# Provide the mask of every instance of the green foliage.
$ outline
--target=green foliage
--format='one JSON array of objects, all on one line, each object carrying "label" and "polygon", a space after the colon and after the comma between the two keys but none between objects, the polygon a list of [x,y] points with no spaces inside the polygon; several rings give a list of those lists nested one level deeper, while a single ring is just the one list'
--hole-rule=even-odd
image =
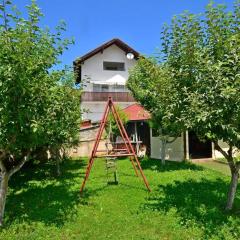
[{"label": "green foliage", "polygon": [[[240,149],[240,36],[240,1],[238,0],[234,4],[233,12],[228,12],[225,5],[214,5],[211,1],[203,14],[196,15],[186,12],[173,18],[170,25],[165,25],[162,34],[162,46],[160,54],[155,61],[148,59],[140,60],[130,76],[128,83],[129,87],[133,93],[134,97],[138,100],[152,113],[164,132],[184,131],[189,129],[195,131],[200,139],[208,139],[214,142],[216,148],[227,159],[232,175],[232,179],[228,196],[227,210],[231,209],[237,184],[240,166],[240,161],[236,158],[234,158],[233,149]],[[227,152],[218,145],[219,139],[230,145]]]},{"label": "green foliage", "polygon": [[[120,133],[118,126],[112,113],[111,111],[108,117],[106,126],[107,136],[111,131],[111,135],[110,137],[114,136],[115,137],[121,134]],[[120,118],[124,126],[128,121],[128,117],[124,111],[123,111],[119,105],[115,105],[116,110],[119,115]]]},{"label": "green foliage", "polygon": [[1,176],[0,193],[0,225],[3,225],[3,219],[9,178],[22,167],[29,157],[31,152],[39,148],[47,146],[58,148],[66,144],[72,144],[77,137],[79,132],[80,116],[80,103],[78,91],[72,88],[68,81],[74,82],[74,78],[68,74],[66,69],[60,71],[52,69],[59,63],[58,58],[73,40],[61,39],[62,31],[65,31],[65,24],[61,23],[56,29],[56,33],[52,33],[47,29],[40,28],[40,19],[43,15],[37,5],[35,0],[27,7],[27,17],[25,18],[17,11],[10,0],[3,0],[0,6],[0,172]]},{"label": "green foliage", "polygon": [[[172,79],[168,68],[161,65],[158,65],[157,61],[152,58],[142,58],[138,60],[136,65],[131,72],[127,83],[128,87],[133,94],[134,98],[140,102],[147,110],[151,112],[152,117],[150,125],[157,130],[161,128],[161,132],[164,134],[174,136],[178,136],[183,128],[182,124],[176,123],[175,118],[172,111],[174,107],[172,105],[173,101],[177,101],[177,96],[176,91],[174,88],[174,83]],[[178,111],[174,112],[179,115]]]},{"label": "green foliage", "polygon": [[33,149],[38,145],[61,143],[68,139],[72,134],[76,132],[76,126],[79,122],[80,117],[78,96],[73,89],[65,84],[60,85],[59,82],[70,77],[66,75],[66,70],[59,71],[51,70],[58,62],[58,58],[72,41],[66,39],[62,40],[61,35],[65,28],[65,24],[61,23],[56,29],[56,33],[52,33],[47,29],[41,29],[39,26],[40,18],[42,14],[35,1],[32,1],[31,5],[27,6],[28,12],[28,18],[23,18],[19,12],[13,6],[10,1],[3,1],[0,10],[1,17],[0,24],[0,105],[0,149],[5,152],[16,156],[21,155],[22,149]]},{"label": "green foliage", "polygon": [[[145,189],[142,181],[134,175],[131,163],[127,159],[118,161],[119,185],[106,185],[105,161],[100,159],[95,160],[90,177],[83,195],[79,199],[79,187],[82,182],[87,159],[77,159],[63,162],[62,169],[63,173],[58,179],[51,177],[56,168],[50,161],[40,168],[36,167],[25,169],[17,174],[11,182],[6,212],[6,227],[0,230],[0,238],[5,240],[26,239],[36,240],[81,239],[110,239],[115,240],[124,239],[147,239],[151,240],[168,239],[180,240],[193,239],[205,240],[210,239],[238,239],[240,232],[240,219],[238,213],[226,214],[222,211],[222,203],[225,199],[225,192],[229,182],[227,177],[215,171],[187,163],[167,162],[163,167],[159,160],[147,159],[141,162],[153,192],[148,193]],[[240,196],[238,192],[237,198],[238,208],[240,203]]]},{"label": "green foliage", "polygon": [[209,4],[204,14],[194,15],[187,12],[181,15],[174,17],[170,26],[165,25],[162,34],[162,48],[157,60],[147,59],[140,60],[135,68],[130,75],[128,85],[136,99],[140,101],[153,115],[163,128],[171,131],[177,129],[183,130],[192,129],[198,134],[200,138],[208,138],[215,142],[221,139],[226,142],[231,146],[240,147],[240,61],[240,35],[239,22],[240,10],[239,1],[237,1],[233,12],[227,12],[225,6]]},{"label": "green foliage", "polygon": [[165,28],[163,34],[163,54],[165,61],[165,66],[170,70],[169,74],[173,80],[173,86],[176,91],[176,97],[169,106],[175,105],[172,109],[181,113],[177,115],[173,112],[175,122],[184,123],[184,127],[194,129],[200,137],[207,137],[215,142],[221,139],[226,142],[231,146],[240,147],[240,97],[239,93],[240,87],[240,67],[239,63],[240,55],[240,37],[239,22],[239,15],[240,13],[239,2],[237,2],[233,12],[227,12],[225,6],[221,5],[214,6],[211,2],[207,7],[206,12],[202,15],[194,15],[187,13],[174,18],[171,25]]},{"label": "green foliage", "polygon": [[45,126],[46,131],[44,137],[44,142],[51,147],[56,147],[61,148],[63,145],[68,147],[78,143],[79,139],[80,121],[81,114],[80,109],[80,97],[81,91],[78,89],[74,89],[72,85],[73,85],[75,80],[71,71],[61,77],[61,82],[56,85],[55,86],[49,94],[49,104]]}]

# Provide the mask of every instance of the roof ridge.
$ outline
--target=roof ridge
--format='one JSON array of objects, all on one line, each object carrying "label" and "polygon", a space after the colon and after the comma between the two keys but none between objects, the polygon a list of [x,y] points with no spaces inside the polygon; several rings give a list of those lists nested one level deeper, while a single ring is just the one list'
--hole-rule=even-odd
[{"label": "roof ridge", "polygon": [[83,62],[89,58],[100,52],[114,44],[115,44],[124,51],[127,52],[132,52],[134,54],[135,58],[138,58],[140,56],[139,52],[135,50],[126,43],[120,39],[118,38],[114,38],[110,40],[105,42],[96,48],[88,52],[82,56],[77,58],[74,62],[74,64],[82,63]]}]

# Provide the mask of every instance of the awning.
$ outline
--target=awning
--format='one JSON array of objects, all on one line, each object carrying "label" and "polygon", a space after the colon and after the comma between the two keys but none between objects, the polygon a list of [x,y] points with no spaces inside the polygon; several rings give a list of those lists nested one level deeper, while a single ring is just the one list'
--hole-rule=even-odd
[{"label": "awning", "polygon": [[98,80],[100,81],[90,81],[90,83],[102,85],[125,85],[126,83],[126,79],[120,75],[118,74],[104,81]]}]

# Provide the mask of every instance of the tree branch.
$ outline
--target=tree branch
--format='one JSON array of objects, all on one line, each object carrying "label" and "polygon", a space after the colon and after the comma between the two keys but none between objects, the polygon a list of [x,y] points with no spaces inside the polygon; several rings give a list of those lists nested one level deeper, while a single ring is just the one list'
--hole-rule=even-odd
[{"label": "tree branch", "polygon": [[15,173],[20,170],[23,165],[28,161],[30,154],[31,151],[29,150],[19,163],[15,166],[9,171],[9,175],[10,177]]},{"label": "tree branch", "polygon": [[230,145],[228,150],[227,152],[222,149],[218,144],[217,142],[214,142],[215,146],[215,149],[222,153],[222,154],[225,158],[227,161],[229,166],[232,173],[232,174],[237,171],[239,170],[240,166],[239,167],[237,162],[235,165],[234,161],[233,156],[233,147],[234,146]]},{"label": "tree branch", "polygon": [[214,142],[215,149],[221,153],[227,160],[228,158],[229,157],[227,152],[222,149],[217,142]]},{"label": "tree branch", "polygon": [[172,143],[179,137],[174,137],[174,139],[170,140],[168,140],[166,141],[168,145],[169,144]]},{"label": "tree branch", "polygon": [[6,6],[5,0],[2,1],[3,9],[3,14],[4,28],[6,32],[8,29],[7,21]]},{"label": "tree branch", "polygon": [[0,168],[2,171],[6,171],[6,168],[3,162],[3,161],[6,156],[6,152],[1,150],[0,151]]},{"label": "tree branch", "polygon": [[230,157],[232,157],[233,153],[233,149],[232,145],[229,146],[228,155]]},{"label": "tree branch", "polygon": [[240,169],[240,161],[236,162],[236,170],[239,171]]}]

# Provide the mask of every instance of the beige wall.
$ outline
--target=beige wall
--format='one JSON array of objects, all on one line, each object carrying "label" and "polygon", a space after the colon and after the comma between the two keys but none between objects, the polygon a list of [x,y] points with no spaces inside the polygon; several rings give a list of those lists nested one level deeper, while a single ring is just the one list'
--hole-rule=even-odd
[{"label": "beige wall", "polygon": [[[181,161],[184,160],[184,146],[183,133],[182,136],[176,139],[173,143],[167,144],[166,149],[166,159],[169,160]],[[151,157],[153,158],[160,159],[161,157],[161,141],[160,137],[153,137],[152,134],[152,130],[150,130],[151,132]]]},{"label": "beige wall", "polygon": [[[96,140],[98,129],[99,131],[99,126],[96,126],[85,129],[81,129],[80,132],[80,142],[78,146],[73,148],[69,150],[69,155],[73,157],[88,157],[90,156],[94,146]],[[98,150],[106,150],[106,145],[105,147],[106,139],[104,139],[105,133],[105,131],[102,136],[102,138],[99,144]],[[101,153],[97,154],[100,155],[100,154]]]},{"label": "beige wall", "polygon": [[[80,142],[80,144],[76,147],[70,150],[70,156],[73,157],[90,157],[91,153],[92,152],[95,141],[96,140],[91,140],[93,141],[84,141]],[[105,140],[101,140],[98,148],[99,150],[101,149],[105,149]]]}]

